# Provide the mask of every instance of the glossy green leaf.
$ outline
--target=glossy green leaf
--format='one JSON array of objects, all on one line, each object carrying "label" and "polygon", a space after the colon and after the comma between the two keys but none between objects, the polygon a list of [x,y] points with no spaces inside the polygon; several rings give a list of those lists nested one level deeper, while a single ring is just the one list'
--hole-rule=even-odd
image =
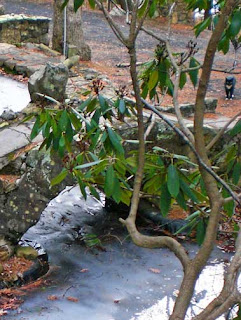
[{"label": "glossy green leaf", "polygon": [[196,238],[198,245],[201,246],[204,240],[206,231],[206,225],[204,220],[202,219],[201,218],[197,225],[197,229]]},{"label": "glossy green leaf", "polygon": [[62,11],[67,5],[69,1],[70,0],[64,0],[64,1],[61,6]]},{"label": "glossy green leaf", "polygon": [[[198,81],[198,77],[199,69],[197,69],[195,70],[189,71],[189,76],[192,83],[195,88],[196,86]],[[193,57],[190,58],[189,68],[194,68],[200,65],[198,61]]]},{"label": "glossy green leaf", "polygon": [[128,206],[130,205],[131,195],[132,197],[132,192],[128,190],[122,189],[120,191],[120,198],[121,202],[122,202]]},{"label": "glossy green leaf", "polygon": [[106,173],[104,188],[104,191],[107,197],[109,197],[113,194],[115,179],[115,174],[114,169],[112,165],[110,165],[107,170]]},{"label": "glossy green leaf", "polygon": [[119,203],[121,199],[121,192],[120,183],[118,179],[116,177],[114,180],[114,186],[112,194],[112,197],[116,203]]},{"label": "glossy green leaf", "polygon": [[241,133],[241,119],[239,120],[238,121],[233,128],[229,131],[229,135],[233,137],[240,133]]},{"label": "glossy green leaf", "polygon": [[109,127],[107,129],[109,138],[111,142],[112,145],[116,151],[120,154],[124,154],[124,150],[121,143],[121,139],[120,136]]},{"label": "glossy green leaf", "polygon": [[228,37],[224,36],[223,36],[218,45],[218,50],[221,51],[225,54],[229,51],[230,41],[230,39]]},{"label": "glossy green leaf", "polygon": [[67,169],[64,168],[60,173],[61,174],[59,174],[51,180],[51,186],[57,185],[58,184],[64,180],[68,173]]},{"label": "glossy green leaf", "polygon": [[91,8],[91,9],[95,9],[95,1],[93,0],[88,0],[89,4]]},{"label": "glossy green leaf", "polygon": [[241,27],[241,11],[239,10],[235,12],[231,19],[230,25],[227,31],[228,36],[230,37],[234,37],[239,34]]},{"label": "glossy green leaf", "polygon": [[91,162],[87,162],[87,163],[80,165],[78,165],[73,169],[80,170],[87,168],[92,167],[96,165],[97,165],[103,161],[104,160],[99,160],[97,161]]},{"label": "glossy green leaf", "polygon": [[195,36],[198,37],[202,31],[203,31],[210,26],[211,22],[211,17],[208,18],[198,24],[194,27],[195,32]]},{"label": "glossy green leaf", "polygon": [[187,206],[186,201],[182,192],[181,190],[178,194],[178,196],[176,198],[177,203],[179,204],[182,209],[187,210]]},{"label": "glossy green leaf", "polygon": [[154,15],[157,9],[157,2],[158,1],[154,0],[151,2],[150,10],[149,8],[149,13],[148,13],[150,18],[152,18]]},{"label": "glossy green leaf", "polygon": [[58,127],[59,127],[61,131],[65,131],[67,127],[69,120],[68,114],[66,110],[64,110],[61,115],[60,119],[59,120]]},{"label": "glossy green leaf", "polygon": [[177,194],[178,195],[180,187],[179,176],[175,166],[172,164],[170,164],[168,168],[167,175],[167,182],[168,190],[173,197],[176,198]]},{"label": "glossy green leaf", "polygon": [[35,121],[34,125],[31,132],[30,139],[33,140],[39,133],[41,131],[40,118],[38,115]]},{"label": "glossy green leaf", "polygon": [[234,166],[232,176],[233,183],[236,185],[238,184],[241,174],[241,164],[240,162],[236,162],[236,164]]},{"label": "glossy green leaf", "polygon": [[179,86],[181,90],[182,88],[183,90],[183,88],[185,85],[187,80],[186,73],[182,72],[180,78]]},{"label": "glossy green leaf", "polygon": [[[228,202],[225,202],[223,208],[224,206],[224,209],[226,212],[228,216],[228,217],[232,217],[234,212],[234,209],[235,205],[233,200],[232,200]],[[223,197],[226,198],[230,196],[230,195],[226,189],[224,189],[222,193]]]},{"label": "glossy green leaf", "polygon": [[74,0],[74,11],[77,12],[77,10],[81,7],[84,2],[84,0]]},{"label": "glossy green leaf", "polygon": [[125,101],[122,99],[119,100],[119,104],[118,108],[120,113],[123,114],[125,113],[126,108]]},{"label": "glossy green leaf", "polygon": [[162,215],[165,216],[168,214],[171,204],[171,196],[168,190],[167,184],[166,183],[162,186],[161,190],[160,203],[160,210]]},{"label": "glossy green leaf", "polygon": [[89,104],[92,100],[92,96],[91,96],[82,103],[81,104],[77,109],[77,111],[82,111],[86,108],[85,107],[89,105]]},{"label": "glossy green leaf", "polygon": [[198,203],[199,201],[194,193],[189,186],[185,183],[183,179],[180,178],[180,186],[182,190],[187,196],[189,198],[195,203]]},{"label": "glossy green leaf", "polygon": [[96,187],[95,189],[91,184],[89,187],[90,192],[96,199],[100,200],[100,196],[97,190],[96,191]]},{"label": "glossy green leaf", "polygon": [[159,77],[159,74],[158,69],[155,69],[150,75],[148,83],[148,87],[149,91],[150,91],[156,87]]},{"label": "glossy green leaf", "polygon": [[85,200],[87,199],[87,194],[85,188],[86,190],[86,184],[84,183],[83,182],[79,176],[77,176],[77,180],[80,188],[80,190]]}]

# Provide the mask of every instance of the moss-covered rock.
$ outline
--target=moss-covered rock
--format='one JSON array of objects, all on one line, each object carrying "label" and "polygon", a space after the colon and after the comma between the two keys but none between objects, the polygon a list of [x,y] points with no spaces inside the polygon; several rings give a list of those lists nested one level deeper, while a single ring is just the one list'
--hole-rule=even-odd
[{"label": "moss-covered rock", "polygon": [[16,256],[20,258],[24,258],[28,260],[35,260],[38,256],[38,252],[33,248],[29,246],[24,247],[18,246],[16,249]]}]

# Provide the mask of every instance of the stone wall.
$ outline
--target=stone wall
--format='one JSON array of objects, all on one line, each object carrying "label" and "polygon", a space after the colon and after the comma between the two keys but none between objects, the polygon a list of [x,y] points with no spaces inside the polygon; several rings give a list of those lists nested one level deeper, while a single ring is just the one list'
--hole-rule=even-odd
[{"label": "stone wall", "polygon": [[[176,24],[179,23],[190,24],[194,24],[194,16],[192,11],[188,11],[187,8],[187,3],[183,0],[177,0],[173,11],[172,18],[172,23]],[[168,16],[170,8],[172,4],[173,3],[168,3],[167,5],[159,7],[159,11],[158,9],[160,15],[166,17]]]},{"label": "stone wall", "polygon": [[34,43],[42,43],[48,45],[49,42],[48,35],[50,19],[45,17],[37,16],[27,16],[22,14],[20,15],[0,15],[0,42],[13,44],[17,44],[29,42]]}]

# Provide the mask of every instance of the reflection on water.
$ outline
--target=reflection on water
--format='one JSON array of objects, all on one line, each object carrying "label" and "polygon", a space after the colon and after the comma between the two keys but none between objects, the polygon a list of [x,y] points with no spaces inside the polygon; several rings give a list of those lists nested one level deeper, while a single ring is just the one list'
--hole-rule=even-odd
[{"label": "reflection on water", "polygon": [[[219,263],[207,266],[203,271],[197,282],[196,286],[195,295],[188,310],[187,317],[184,319],[189,320],[202,311],[220,292],[222,288],[223,284],[223,276],[225,267],[225,263]],[[149,308],[144,310],[140,313],[136,313],[130,320],[168,320],[174,305],[175,295],[175,291],[172,297],[167,296],[157,302]],[[216,320],[224,320],[225,318],[223,315]]]},{"label": "reflection on water", "polygon": [[7,77],[0,75],[0,115],[1,115],[4,109],[8,108],[13,110],[14,111],[20,111],[30,102],[30,98],[28,90],[27,85],[11,79]]}]

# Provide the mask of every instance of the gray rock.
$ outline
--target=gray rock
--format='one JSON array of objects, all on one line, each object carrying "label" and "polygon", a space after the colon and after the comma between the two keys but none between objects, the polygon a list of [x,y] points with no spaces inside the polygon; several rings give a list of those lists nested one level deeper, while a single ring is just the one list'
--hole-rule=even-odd
[{"label": "gray rock", "polygon": [[[20,167],[19,173],[15,172],[16,178],[14,182],[13,178],[9,183],[5,180],[3,180],[0,190],[0,239],[8,238],[12,243],[16,243],[27,230],[38,221],[41,214],[50,200],[54,198],[61,191],[68,185],[72,185],[74,180],[70,177],[66,179],[61,183],[51,188],[50,185],[50,181],[62,171],[62,162],[56,155],[56,158],[50,158],[50,153],[39,151],[37,148],[30,150],[24,162],[26,165],[26,170],[22,175]],[[1,170],[2,177],[9,172],[9,165]]]},{"label": "gray rock", "polygon": [[28,83],[28,87],[32,103],[44,99],[36,94],[39,93],[52,97],[61,103],[65,98],[66,85],[67,83],[69,74],[68,67],[62,63],[55,65],[51,63],[47,63],[46,66],[42,67],[31,76]]},{"label": "gray rock", "polygon": [[12,110],[8,108],[6,108],[0,116],[1,119],[5,121],[13,120],[17,118],[18,117],[18,113],[16,113]]},{"label": "gray rock", "polygon": [[4,15],[5,14],[5,10],[3,5],[0,5],[0,15]]}]

